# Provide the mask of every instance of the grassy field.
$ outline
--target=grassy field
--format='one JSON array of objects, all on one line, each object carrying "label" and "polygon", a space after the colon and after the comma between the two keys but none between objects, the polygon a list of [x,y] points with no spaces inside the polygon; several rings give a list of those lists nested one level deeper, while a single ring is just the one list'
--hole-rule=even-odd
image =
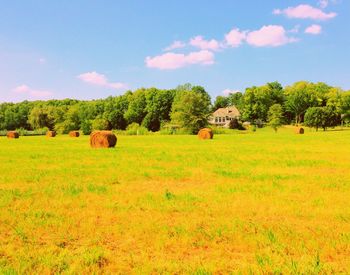
[{"label": "grassy field", "polygon": [[88,137],[72,138],[61,136],[51,139],[44,137],[22,137],[17,140],[0,139],[0,273],[137,273],[190,273],[195,274],[232,273],[350,273],[350,131],[307,132],[303,135],[296,135],[288,127],[275,134],[270,128],[244,134],[236,132],[231,135],[217,135],[211,141],[199,141],[196,136],[119,136],[117,148],[96,150],[89,148]]}]

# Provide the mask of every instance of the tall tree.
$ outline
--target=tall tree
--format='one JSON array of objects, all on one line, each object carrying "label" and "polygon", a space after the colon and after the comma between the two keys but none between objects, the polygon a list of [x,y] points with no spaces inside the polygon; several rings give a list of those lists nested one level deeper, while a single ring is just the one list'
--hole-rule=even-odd
[{"label": "tall tree", "polygon": [[281,105],[279,104],[274,104],[269,108],[268,117],[268,123],[277,133],[278,128],[282,126],[283,122],[283,109]]},{"label": "tall tree", "polygon": [[210,114],[210,102],[207,97],[203,93],[199,93],[194,91],[183,91],[176,94],[172,107],[171,120],[176,124],[192,133],[197,133],[199,129],[207,125]]}]

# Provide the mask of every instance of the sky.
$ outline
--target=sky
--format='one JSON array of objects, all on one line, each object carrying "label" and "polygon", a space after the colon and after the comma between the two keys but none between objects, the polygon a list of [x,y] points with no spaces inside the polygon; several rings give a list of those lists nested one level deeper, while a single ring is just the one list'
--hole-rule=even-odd
[{"label": "sky", "polygon": [[204,86],[213,98],[230,92],[243,91],[248,87],[278,80],[284,86],[302,80],[317,82],[321,81],[346,90],[350,90],[350,0],[235,0],[219,0],[215,1],[191,0],[166,1],[162,0],[65,0],[55,1],[33,0],[0,0],[0,102],[29,100],[74,98],[79,99],[94,99],[123,94],[127,90],[152,87],[169,89],[185,83]]}]

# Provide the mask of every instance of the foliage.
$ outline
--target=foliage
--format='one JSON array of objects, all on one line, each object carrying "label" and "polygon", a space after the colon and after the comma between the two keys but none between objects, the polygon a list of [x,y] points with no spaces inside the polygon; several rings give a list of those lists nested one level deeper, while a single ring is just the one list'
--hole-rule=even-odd
[{"label": "foliage", "polygon": [[246,130],[241,121],[240,122],[237,118],[233,118],[230,122],[229,124],[229,128],[231,129]]},{"label": "foliage", "polygon": [[253,122],[258,119],[263,121],[267,121],[268,117],[268,111],[271,106],[275,104],[283,104],[285,99],[282,86],[277,82],[272,82],[260,87],[255,87],[247,88],[242,100],[243,108],[243,114],[242,116],[244,120]]},{"label": "foliage", "polygon": [[109,124],[108,120],[101,118],[97,118],[93,120],[91,124],[91,129],[94,130],[108,130],[109,128]]},{"label": "foliage", "polygon": [[205,127],[208,123],[208,119],[210,115],[210,101],[208,98],[207,94],[202,91],[196,91],[192,90],[190,91],[178,91],[176,95],[172,106],[171,119],[174,124],[176,124],[194,134],[196,134],[200,128]]},{"label": "foliage", "polygon": [[[311,107],[329,107],[346,122],[350,120],[350,92],[345,92],[338,88],[330,86],[324,83],[313,83],[302,81],[284,88],[277,82],[267,83],[266,85],[247,88],[244,94],[238,92],[223,96],[217,96],[212,107],[209,95],[203,87],[189,84],[179,85],[176,89],[162,90],[155,88],[144,88],[133,91],[127,91],[123,95],[111,96],[105,99],[82,101],[69,99],[12,103],[0,103],[0,130],[13,130],[22,128],[29,131],[45,127],[56,130],[60,133],[66,133],[72,130],[80,130],[87,134],[91,132],[92,124],[96,119],[104,124],[94,128],[104,128],[118,130],[125,130],[128,125],[135,122],[151,131],[159,131],[162,125],[172,119],[172,123],[177,124],[173,119],[180,119],[184,128],[175,132],[189,132],[196,133],[197,129],[206,125],[209,113],[218,108],[235,105],[241,113],[242,120],[250,122],[262,128],[268,120],[268,112],[270,107],[275,104],[280,104],[284,110],[283,119],[284,123],[303,123],[306,111]],[[186,94],[191,106],[181,106],[185,101]]]},{"label": "foliage", "polygon": [[274,104],[269,108],[268,117],[268,123],[277,133],[278,128],[282,126],[283,122],[283,110],[281,105],[279,104]]},{"label": "foliage", "polygon": [[334,127],[340,123],[340,115],[338,115],[335,111],[335,110],[330,107],[312,107],[307,110],[307,111],[305,115],[305,119],[304,123],[306,126],[315,128],[317,132],[319,128],[323,128],[324,132],[328,127]]}]

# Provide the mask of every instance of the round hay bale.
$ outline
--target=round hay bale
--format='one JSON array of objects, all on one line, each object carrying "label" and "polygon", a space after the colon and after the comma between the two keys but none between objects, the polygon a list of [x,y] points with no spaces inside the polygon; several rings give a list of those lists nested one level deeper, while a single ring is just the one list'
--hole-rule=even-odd
[{"label": "round hay bale", "polygon": [[79,131],[70,131],[69,134],[70,137],[79,137],[80,135]]},{"label": "round hay bale", "polygon": [[108,148],[115,147],[115,146],[117,142],[117,138],[115,134],[114,134],[110,131],[95,131],[90,134],[90,144],[92,148]]},{"label": "round hay bale", "polygon": [[304,128],[300,127],[298,127],[295,129],[295,133],[298,134],[304,134]]},{"label": "round hay bale", "polygon": [[212,129],[208,128],[205,128],[201,129],[198,133],[198,138],[201,139],[213,139],[213,134],[214,136]]},{"label": "round hay bale", "polygon": [[15,131],[11,131],[7,132],[7,138],[16,139],[20,138],[19,137],[19,133]]},{"label": "round hay bale", "polygon": [[50,137],[55,137],[56,136],[56,132],[54,131],[48,131],[46,134],[46,136],[52,138]]}]

